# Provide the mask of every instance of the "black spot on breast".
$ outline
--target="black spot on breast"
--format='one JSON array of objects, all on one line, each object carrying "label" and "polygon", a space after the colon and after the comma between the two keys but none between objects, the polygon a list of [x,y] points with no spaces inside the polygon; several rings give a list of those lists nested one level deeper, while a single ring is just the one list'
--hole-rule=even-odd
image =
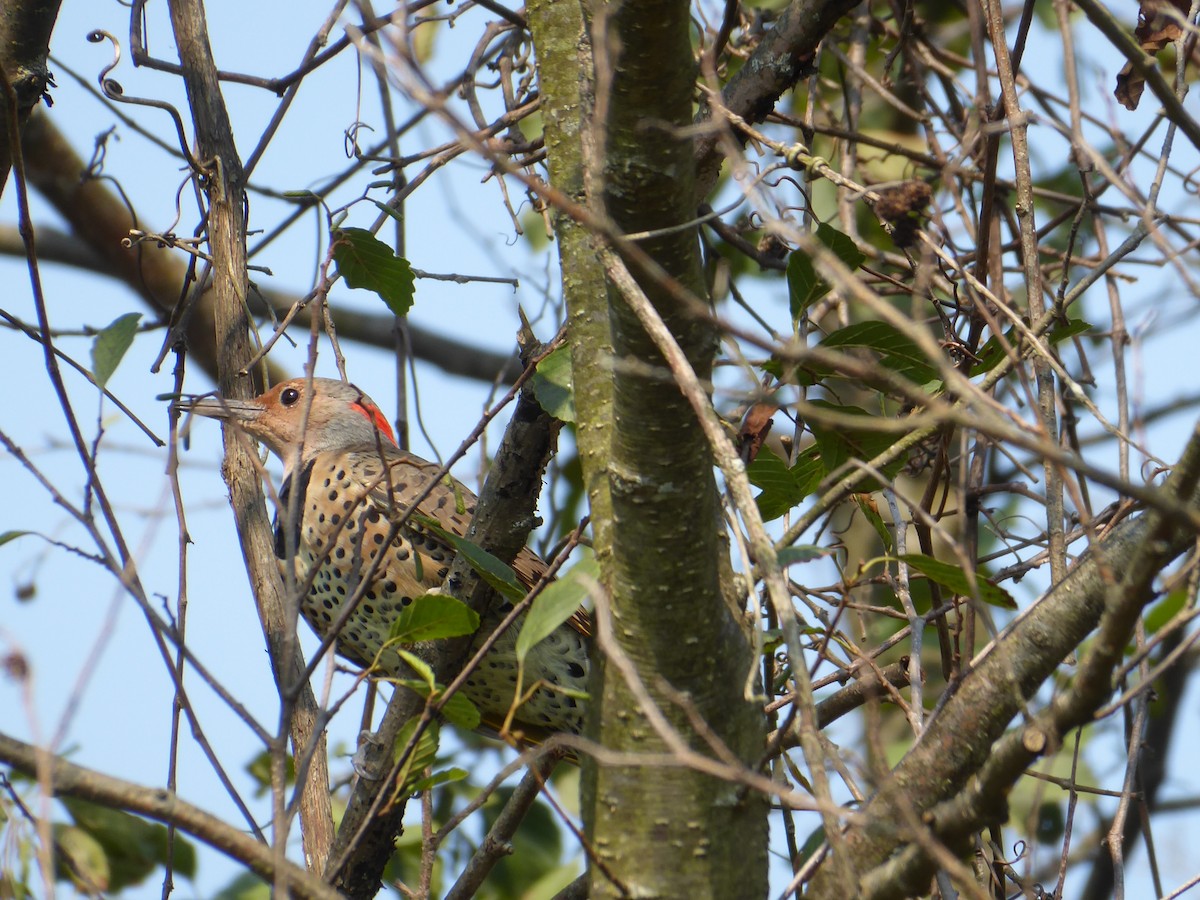
[{"label": "black spot on breast", "polygon": [[[293,479],[290,475],[284,480],[279,493],[279,505],[276,516],[275,529],[275,553],[278,559],[286,559],[287,542],[284,528],[290,506],[290,499],[293,486]],[[309,484],[312,476],[314,461],[310,462],[300,470],[300,476],[295,485],[297,492],[297,511],[303,510],[306,503]],[[294,546],[298,548],[302,541],[301,516],[297,515],[293,528]]]},{"label": "black spot on breast", "polygon": [[[567,668],[567,670],[570,676],[574,678],[582,678],[585,674],[585,669],[581,664],[574,662],[569,662]],[[574,701],[570,704],[574,706]]]}]

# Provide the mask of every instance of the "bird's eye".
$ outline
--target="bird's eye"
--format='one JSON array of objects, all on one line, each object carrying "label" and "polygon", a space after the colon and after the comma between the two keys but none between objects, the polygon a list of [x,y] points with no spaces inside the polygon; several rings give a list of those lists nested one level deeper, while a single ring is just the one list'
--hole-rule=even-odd
[{"label": "bird's eye", "polygon": [[296,403],[300,396],[300,392],[294,388],[287,388],[280,393],[280,402],[285,406],[290,406]]}]

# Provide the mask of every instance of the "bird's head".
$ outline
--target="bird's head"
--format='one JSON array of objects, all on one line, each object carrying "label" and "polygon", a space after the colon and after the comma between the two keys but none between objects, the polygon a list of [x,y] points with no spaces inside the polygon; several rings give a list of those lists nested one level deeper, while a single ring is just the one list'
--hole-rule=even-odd
[{"label": "bird's head", "polygon": [[384,414],[368,396],[352,384],[328,378],[298,379],[283,382],[251,400],[233,400],[217,396],[200,399],[190,406],[190,412],[234,424],[263,443],[289,467],[297,461],[304,462],[320,452],[380,443],[395,446],[394,434]]}]

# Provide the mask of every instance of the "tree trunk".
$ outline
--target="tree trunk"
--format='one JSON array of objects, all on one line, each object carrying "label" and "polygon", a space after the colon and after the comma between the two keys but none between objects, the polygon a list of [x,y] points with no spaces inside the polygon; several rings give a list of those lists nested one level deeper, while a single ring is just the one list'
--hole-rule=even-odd
[{"label": "tree trunk", "polygon": [[[612,639],[599,649],[598,681],[593,690],[593,728],[607,750],[661,754],[668,747],[638,695],[643,691],[691,749],[708,752],[699,722],[750,764],[763,747],[763,717],[741,691],[753,657],[722,598],[720,586],[720,503],[709,449],[695,417],[649,337],[615,290],[569,292],[571,324],[601,334],[611,326],[613,356],[580,366],[587,353],[576,334],[575,381],[585,480],[592,497],[609,495],[611,520],[594,505],[597,551],[609,597]],[[693,147],[684,130],[692,118],[693,59],[686,2],[608,6],[601,72],[611,73],[611,82],[597,84],[598,107],[609,110],[604,127],[603,210],[623,234],[676,226],[676,231],[639,243],[678,284],[697,298],[705,295],[696,229],[685,225],[693,216]],[[632,765],[600,765],[591,775],[587,807],[589,841],[594,853],[590,896],[763,896],[766,886],[766,799],[686,768]],[[645,273],[635,270],[641,285],[703,380],[710,376],[716,333]],[[596,452],[596,435],[612,429],[608,453]],[[611,411],[601,401],[611,389]]]}]

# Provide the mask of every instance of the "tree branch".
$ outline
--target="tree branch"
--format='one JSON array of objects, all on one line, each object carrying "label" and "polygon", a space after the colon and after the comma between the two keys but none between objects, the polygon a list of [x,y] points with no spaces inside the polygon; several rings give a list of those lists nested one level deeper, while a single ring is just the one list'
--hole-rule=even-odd
[{"label": "tree branch", "polygon": [[[180,301],[188,266],[175,253],[142,243],[132,250],[123,244],[132,228],[141,227],[136,212],[100,179],[94,177],[45,113],[33,116],[23,135],[28,180],[72,226],[72,236],[51,228],[39,228],[39,256],[46,260],[76,266],[121,280],[164,320]],[[453,374],[489,382],[498,380],[511,384],[522,369],[515,356],[474,347],[410,324],[413,354]],[[189,354],[215,383],[218,379],[212,294],[206,290],[197,301],[186,331]],[[331,304],[331,315],[340,337],[392,350],[392,316],[365,314]],[[281,291],[266,289],[249,293],[250,308],[265,317],[268,311],[259,301],[259,292],[277,315],[287,312],[301,297]],[[0,252],[24,256],[24,248],[14,228],[0,228]],[[268,362],[270,380],[274,384],[289,377],[277,364]],[[296,318],[296,325],[307,328],[312,314],[306,307]]]},{"label": "tree branch", "polygon": [[[853,827],[845,836],[851,862],[863,876],[855,896],[902,897],[922,885],[935,866],[905,828],[915,817],[943,837],[968,835],[1003,806],[1009,788],[1032,761],[1058,747],[1064,733],[1089,721],[1112,691],[1112,679],[1141,610],[1157,597],[1152,584],[1164,567],[1195,542],[1195,533],[1177,527],[1170,516],[1153,509],[1122,522],[1087,552],[1065,578],[1019,618],[975,661],[970,673],[862,813],[868,825]],[[1099,623],[1100,631],[1080,665],[1070,687],[1024,727],[1001,737],[1008,725],[1045,681]],[[1200,508],[1196,485],[1200,472],[1200,431],[1195,431],[1164,492]],[[806,896],[825,899],[845,896],[847,886],[822,868]]]},{"label": "tree branch", "polygon": [[[393,694],[378,731],[362,744],[359,770],[378,776],[357,778],[331,854],[331,876],[336,886],[350,897],[366,900],[377,895],[383,871],[401,828],[406,803],[398,802],[381,814],[386,797],[394,790],[396,738],[402,725],[425,710],[425,701],[412,692],[399,690]],[[506,564],[525,546],[534,523],[542,476],[554,446],[560,424],[546,413],[528,391],[522,391],[480,493],[467,538]],[[467,603],[481,615],[481,631],[496,622],[486,615],[494,592],[460,555],[445,578],[446,591]],[[474,636],[438,642],[421,655],[432,666],[439,683],[448,685],[461,671]]]},{"label": "tree branch", "polygon": [[[598,7],[594,32],[597,115],[603,118],[602,146],[592,161],[591,200],[637,279],[636,289],[667,341],[651,335],[644,317],[621,297],[625,290],[608,271],[609,294],[589,298],[589,314],[611,321],[613,361],[593,376],[611,379],[613,431],[610,454],[584,467],[585,478],[608,481],[613,523],[606,545],[596,542],[609,597],[597,601],[610,603],[612,652],[598,655],[600,677],[591,697],[599,741],[616,752],[678,752],[681,743],[698,748],[722,747],[722,753],[749,764],[762,755],[764,732],[761,706],[744,696],[745,675],[755,667],[749,646],[723,598],[720,503],[710,447],[696,412],[664,358],[663,343],[669,343],[694,380],[709,381],[717,334],[710,319],[694,314],[694,298],[706,296],[694,218],[694,151],[689,134],[695,73],[686,0],[654,0],[633,5],[616,3]],[[758,896],[766,892],[766,805],[764,796],[752,791],[725,805],[710,798],[728,789],[696,770],[607,765],[597,767],[587,832],[600,864],[591,869],[592,897],[627,896],[628,886],[649,894],[668,896]],[[655,233],[635,242],[621,240],[619,234]],[[722,675],[715,675],[710,660],[722,660]],[[594,423],[580,418],[580,431]]]},{"label": "tree branch", "polygon": [[[207,230],[212,266],[213,319],[216,330],[217,381],[223,397],[247,400],[255,390],[250,380],[236,375],[252,358],[246,302],[248,285],[245,234],[244,179],[210,46],[202,0],[170,0],[169,11],[197,136],[199,158],[206,164]],[[320,710],[310,685],[299,681],[305,665],[296,637],[298,606],[287,602],[274,555],[273,539],[255,457],[233,428],[224,429],[226,477],[244,557],[264,629],[281,698],[282,734],[291,733],[301,794],[300,807],[306,864],[318,873],[324,869],[333,837],[326,749]],[[281,734],[281,745],[272,748],[272,782],[275,789],[275,850],[281,857],[286,848],[287,824],[283,802],[285,745]]]},{"label": "tree branch", "polygon": [[558,761],[554,755],[547,755],[540,758],[532,764],[496,819],[483,841],[468,861],[462,873],[445,895],[445,900],[469,900],[474,897],[488,875],[500,859],[512,852],[511,840],[544,786],[546,779]]},{"label": "tree branch", "polygon": [[[764,121],[780,97],[811,69],[818,46],[837,21],[858,5],[861,0],[792,0],[773,28],[766,33],[753,53],[726,85],[722,93],[724,107],[752,125]],[[697,137],[695,144],[696,170],[695,194],[697,203],[703,203],[716,184],[724,158],[722,143],[730,140],[744,145],[745,136],[719,123]],[[697,117],[697,123],[711,122],[712,109],[706,102]]]},{"label": "tree branch", "polygon": [[165,789],[137,785],[62,760],[35,747],[0,733],[0,760],[35,779],[46,779],[55,795],[78,797],[105,806],[138,814],[175,827],[240,862],[268,881],[280,879],[295,896],[315,900],[339,900],[340,895],[317,877],[286,861],[279,865],[271,848],[220,819],[180,799]]},{"label": "tree branch", "polygon": [[[22,129],[54,80],[47,66],[50,39],[62,0],[21,0],[0,4],[0,65],[16,95],[18,124]],[[0,195],[2,195],[13,161],[8,128],[0,130]],[[0,94],[0,121],[8,122],[10,114],[6,92]]]}]

